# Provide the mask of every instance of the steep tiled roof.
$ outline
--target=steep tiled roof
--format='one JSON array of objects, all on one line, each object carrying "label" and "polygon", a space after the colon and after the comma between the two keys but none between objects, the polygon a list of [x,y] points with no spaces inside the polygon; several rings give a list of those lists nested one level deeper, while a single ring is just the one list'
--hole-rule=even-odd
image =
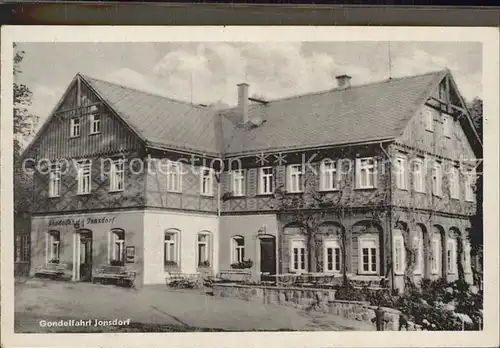
[{"label": "steep tiled roof", "polygon": [[153,147],[170,148],[185,150],[194,150],[214,154],[218,154],[216,132],[214,122],[215,113],[213,109],[175,100],[108,82],[87,76],[82,76],[83,78],[136,133],[149,145]]},{"label": "steep tiled roof", "polygon": [[86,76],[82,77],[143,139],[149,146],[175,149],[194,150],[211,154],[225,153],[231,154],[355,143],[393,139],[401,135],[408,122],[429,96],[432,90],[449,71],[445,70],[416,76],[393,79],[377,83],[350,87],[342,90],[336,89],[276,100],[263,104],[250,105],[249,118],[261,118],[264,122],[258,127],[243,127],[238,124],[239,116],[234,108],[219,112],[209,107],[198,106],[122,86]]},{"label": "steep tiled roof", "polygon": [[250,152],[322,146],[392,139],[401,135],[408,122],[429,96],[432,90],[446,75],[446,70],[416,76],[392,79],[383,82],[351,87],[343,90],[337,89],[271,101],[267,104],[257,105],[249,109],[249,118],[258,117],[265,121],[262,125],[251,129],[235,126],[231,134],[226,136],[225,152],[232,154]]}]

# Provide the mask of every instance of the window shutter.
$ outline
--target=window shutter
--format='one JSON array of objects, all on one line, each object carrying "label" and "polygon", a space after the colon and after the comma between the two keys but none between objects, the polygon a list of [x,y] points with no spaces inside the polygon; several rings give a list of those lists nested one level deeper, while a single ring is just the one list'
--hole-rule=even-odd
[{"label": "window shutter", "polygon": [[360,176],[361,172],[360,168],[361,164],[361,160],[360,159],[356,159],[355,172],[355,188],[360,188],[361,184],[361,178]]},{"label": "window shutter", "polygon": [[373,186],[376,187],[378,186],[378,163],[376,159],[374,157],[373,159],[373,170],[372,174],[373,182]]}]

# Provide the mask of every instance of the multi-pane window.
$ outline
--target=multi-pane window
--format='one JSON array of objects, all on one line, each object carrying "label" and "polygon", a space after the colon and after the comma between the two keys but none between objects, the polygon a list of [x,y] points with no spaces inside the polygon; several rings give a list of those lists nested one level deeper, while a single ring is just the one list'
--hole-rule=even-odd
[{"label": "multi-pane window", "polygon": [[433,114],[431,110],[428,109],[424,111],[424,121],[426,130],[431,131],[433,131],[434,127],[434,121]]},{"label": "multi-pane window", "polygon": [[55,165],[50,168],[49,177],[49,197],[58,197],[60,196],[61,184],[61,170],[59,165]]},{"label": "multi-pane window", "polygon": [[209,196],[213,195],[213,169],[209,168],[201,168],[200,175],[200,192],[202,195]]},{"label": "multi-pane window", "polygon": [[403,274],[405,270],[405,257],[404,240],[402,235],[395,235],[393,238],[393,253],[394,261],[393,259],[394,272],[399,275]]},{"label": "multi-pane window", "polygon": [[292,193],[297,192],[302,192],[303,190],[303,176],[302,165],[300,164],[295,164],[297,165],[292,165],[288,166],[288,178],[287,183],[288,188],[287,191]]},{"label": "multi-pane window", "polygon": [[398,155],[395,160],[395,171],[396,187],[399,189],[406,190],[407,188],[407,164],[406,166],[407,161],[405,156],[399,155]]},{"label": "multi-pane window", "polygon": [[86,160],[79,162],[78,167],[77,177],[78,185],[78,194],[87,194],[91,192],[91,162],[87,160]]},{"label": "multi-pane window", "polygon": [[443,133],[445,137],[451,138],[452,134],[453,120],[450,116],[444,115],[443,118]]},{"label": "multi-pane window", "polygon": [[323,254],[324,261],[324,272],[341,272],[341,251],[340,246],[337,240],[324,240],[324,256]]},{"label": "multi-pane window", "polygon": [[320,169],[320,189],[325,191],[334,190],[338,189],[338,177],[337,175],[341,172],[337,172],[337,163],[331,160],[326,160],[321,162]]},{"label": "multi-pane window", "polygon": [[112,257],[111,258],[112,262],[116,265],[124,265],[125,261],[125,232],[120,230],[115,230],[117,231],[112,231],[112,238],[111,253]]},{"label": "multi-pane window", "polygon": [[181,167],[180,163],[176,162],[169,161],[167,165],[167,191],[172,192],[181,192],[182,190],[182,184]]},{"label": "multi-pane window", "polygon": [[440,261],[441,259],[441,243],[440,238],[436,233],[431,241],[431,255],[430,266],[430,270],[432,274],[439,274],[439,271],[441,263]]},{"label": "multi-pane window", "polygon": [[360,266],[359,273],[366,274],[376,274],[378,270],[378,264],[377,260],[378,256],[378,248],[377,241],[374,239],[360,238],[359,241],[360,259],[359,257],[360,262]]},{"label": "multi-pane window", "polygon": [[177,266],[179,261],[178,248],[178,232],[170,230],[166,230],[164,237],[164,264],[167,266]]},{"label": "multi-pane window", "polygon": [[466,201],[473,201],[474,199],[474,186],[476,179],[475,171],[473,170],[472,170],[467,173],[466,172],[465,179],[466,183],[465,188],[465,197]]},{"label": "multi-pane window", "polygon": [[244,237],[240,236],[236,236],[231,239],[232,247],[232,262],[235,263],[243,262],[244,261],[245,251],[245,242]]},{"label": "multi-pane window", "polygon": [[367,158],[360,158],[356,160],[356,187],[361,189],[368,188],[374,188],[377,180],[376,161],[374,158],[371,157]]},{"label": "multi-pane window", "polygon": [[110,173],[110,191],[122,191],[124,188],[124,159],[120,158],[121,159],[116,159],[111,162]]},{"label": "multi-pane window", "polygon": [[241,170],[235,170],[230,173],[231,177],[231,182],[233,195],[236,196],[244,196],[245,194],[245,172],[242,168]]},{"label": "multi-pane window", "polygon": [[447,242],[447,273],[452,274],[456,273],[457,260],[456,253],[457,255],[456,244],[456,240],[452,238],[449,238]]},{"label": "multi-pane window", "polygon": [[453,167],[450,168],[449,179],[450,197],[454,199],[459,199],[460,187],[460,183],[459,172],[458,168],[457,168],[453,166]]},{"label": "multi-pane window", "polygon": [[81,124],[80,118],[72,118],[70,122],[70,136],[72,137],[76,137],[80,136],[80,128]]},{"label": "multi-pane window", "polygon": [[273,168],[271,167],[263,167],[259,169],[259,194],[272,194],[274,189],[273,184]]},{"label": "multi-pane window", "polygon": [[414,274],[422,274],[422,273],[424,266],[424,247],[423,234],[422,230],[418,230],[417,235],[413,237],[412,244],[412,248],[415,254],[415,263]]},{"label": "multi-pane window", "polygon": [[101,119],[99,114],[91,114],[90,117],[90,124],[91,128],[90,130],[90,134],[95,134],[100,133],[101,129]]},{"label": "multi-pane window", "polygon": [[30,253],[30,235],[16,235],[15,242],[15,254],[14,256],[15,262],[27,262],[29,261]]},{"label": "multi-pane window", "polygon": [[423,160],[419,158],[420,159],[414,159],[413,162],[413,187],[416,192],[425,192],[425,176],[424,169]]},{"label": "multi-pane window", "polygon": [[442,195],[442,168],[441,164],[437,163],[434,163],[432,169],[432,191],[433,195],[440,196]]},{"label": "multi-pane window", "polygon": [[291,259],[290,270],[294,272],[301,272],[306,270],[306,244],[305,240],[292,240],[291,247]]},{"label": "multi-pane window", "polygon": [[209,244],[210,246],[210,235],[207,233],[200,233],[198,234],[197,245],[197,263],[199,267],[209,267],[210,265],[210,256],[211,258]]}]

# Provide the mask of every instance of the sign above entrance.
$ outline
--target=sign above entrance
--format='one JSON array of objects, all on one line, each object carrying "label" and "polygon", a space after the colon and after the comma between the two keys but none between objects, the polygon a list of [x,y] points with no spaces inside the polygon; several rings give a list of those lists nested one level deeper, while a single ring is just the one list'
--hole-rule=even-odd
[{"label": "sign above entrance", "polygon": [[77,218],[49,219],[49,227],[54,226],[64,226],[73,225],[75,229],[83,228],[87,225],[109,224],[113,224],[117,216],[108,217],[104,216],[105,217],[93,217]]}]

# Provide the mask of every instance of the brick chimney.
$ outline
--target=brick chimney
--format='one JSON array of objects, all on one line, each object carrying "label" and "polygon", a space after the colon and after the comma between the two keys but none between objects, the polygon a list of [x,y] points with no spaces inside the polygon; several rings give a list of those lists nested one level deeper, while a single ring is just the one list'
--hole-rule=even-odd
[{"label": "brick chimney", "polygon": [[238,87],[238,105],[237,107],[241,115],[241,119],[243,124],[246,124],[248,121],[248,104],[249,106],[248,93],[249,85],[246,83],[241,83],[237,85]]},{"label": "brick chimney", "polygon": [[350,83],[351,77],[351,76],[344,74],[343,75],[339,75],[335,77],[337,81],[338,87],[340,89],[345,89],[350,87],[351,85],[351,81]]}]

